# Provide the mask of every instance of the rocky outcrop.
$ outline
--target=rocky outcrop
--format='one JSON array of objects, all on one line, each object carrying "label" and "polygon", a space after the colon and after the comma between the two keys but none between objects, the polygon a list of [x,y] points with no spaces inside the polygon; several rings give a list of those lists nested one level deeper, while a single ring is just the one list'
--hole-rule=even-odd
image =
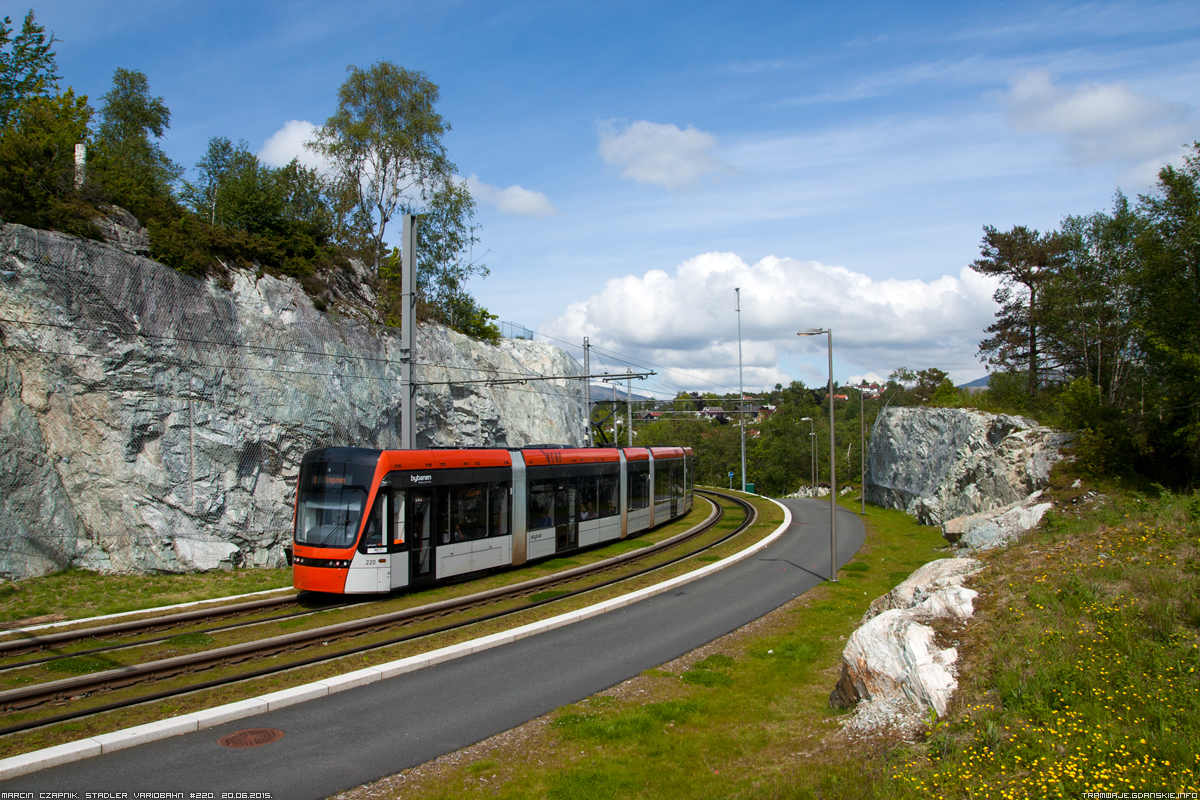
[{"label": "rocky outcrop", "polygon": [[1018,502],[1047,485],[1051,466],[1062,458],[1061,448],[1070,440],[1068,436],[1023,417],[991,414],[963,409],[918,408],[886,408],[878,416],[869,442],[865,499],[881,506],[906,510],[924,524],[939,525],[947,520]]},{"label": "rocky outcrop", "polygon": [[856,708],[855,716],[845,726],[852,732],[863,733],[882,727],[911,727],[920,724],[930,710],[942,717],[957,684],[954,665],[957,659],[956,649],[938,647],[935,631],[928,623],[940,618],[963,622],[973,614],[974,591],[963,586],[964,581],[983,567],[974,559],[943,559],[923,566],[892,591],[872,603],[861,626],[851,636],[843,652],[841,676],[828,701],[833,708]]},{"label": "rocky outcrop", "polygon": [[988,511],[953,519],[943,524],[943,537],[962,548],[977,551],[989,550],[1011,542],[1038,525],[1044,515],[1053,505],[1048,502],[1038,502],[1042,494],[1040,490],[1021,501]]},{"label": "rocky outcrop", "polygon": [[977,593],[963,588],[963,581],[982,570],[982,564],[975,559],[965,558],[949,558],[934,561],[922,566],[887,594],[873,601],[864,615],[861,625],[888,610],[912,611],[912,617],[920,619],[946,617],[964,620],[972,614],[972,601]]},{"label": "rocky outcrop", "polygon": [[[397,446],[401,414],[399,332],[344,314],[320,313],[297,283],[269,276],[235,271],[221,281],[191,278],[130,252],[142,247],[136,232],[114,234],[125,248],[6,224],[0,230],[0,489],[0,577],[27,577],[71,566],[127,572],[182,571],[220,566],[279,564],[290,533],[294,486],[300,457],[311,446]],[[582,374],[578,364],[558,348],[519,339],[486,346],[441,327],[419,326],[417,339],[418,389],[414,410],[418,446],[518,446],[534,443],[582,444],[585,431],[579,380],[488,386],[489,379]]]}]

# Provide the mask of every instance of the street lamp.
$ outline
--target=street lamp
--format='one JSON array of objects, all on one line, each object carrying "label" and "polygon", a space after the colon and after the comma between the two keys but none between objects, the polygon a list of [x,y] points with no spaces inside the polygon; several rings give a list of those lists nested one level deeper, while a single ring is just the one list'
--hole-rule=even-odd
[{"label": "street lamp", "polygon": [[859,395],[860,393],[860,514],[865,515],[865,463],[866,459],[865,442],[865,432],[864,395],[863,387],[860,386]]},{"label": "street lamp", "polygon": [[832,582],[837,582],[837,541],[836,518],[836,454],[834,436],[834,407],[832,365],[832,329],[811,328],[800,331],[797,335],[804,336],[826,334],[828,338],[829,373],[828,378],[829,410],[830,440],[830,505],[831,527],[831,578]]},{"label": "street lamp", "polygon": [[815,482],[816,463],[815,446],[816,448],[815,435],[815,423],[812,417],[803,417],[800,421],[810,421],[810,467],[811,483],[813,491],[813,495],[815,498],[816,480]]},{"label": "street lamp", "polygon": [[740,321],[740,288],[735,288],[736,306],[738,325],[739,371],[739,393],[738,408],[740,424],[741,464],[741,491],[746,492],[746,456],[745,433],[745,418],[743,405],[744,395],[744,389],[742,367],[742,351]]}]

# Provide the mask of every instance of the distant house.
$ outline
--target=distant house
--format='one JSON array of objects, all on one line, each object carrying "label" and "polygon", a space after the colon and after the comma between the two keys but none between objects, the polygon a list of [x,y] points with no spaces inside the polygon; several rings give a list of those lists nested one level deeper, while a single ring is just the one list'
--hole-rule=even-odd
[{"label": "distant house", "polygon": [[863,393],[864,398],[873,399],[877,398],[882,394],[883,388],[877,383],[864,383],[863,384],[847,387]]},{"label": "distant house", "polygon": [[721,417],[725,416],[725,410],[720,406],[706,406],[699,412],[700,416],[711,418]]}]

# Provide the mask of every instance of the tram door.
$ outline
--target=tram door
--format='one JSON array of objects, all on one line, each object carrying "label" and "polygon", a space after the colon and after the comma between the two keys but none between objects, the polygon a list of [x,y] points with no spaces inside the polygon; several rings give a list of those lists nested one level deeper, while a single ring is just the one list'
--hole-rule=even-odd
[{"label": "tram door", "polygon": [[555,491],[556,553],[575,548],[577,544],[577,527],[579,498],[577,488],[574,481],[564,479],[556,482]]},{"label": "tram door", "polygon": [[410,539],[410,585],[430,582],[436,578],[435,561],[434,556],[435,550],[433,514],[434,502],[434,490],[409,490],[408,505],[410,509],[408,531]]}]

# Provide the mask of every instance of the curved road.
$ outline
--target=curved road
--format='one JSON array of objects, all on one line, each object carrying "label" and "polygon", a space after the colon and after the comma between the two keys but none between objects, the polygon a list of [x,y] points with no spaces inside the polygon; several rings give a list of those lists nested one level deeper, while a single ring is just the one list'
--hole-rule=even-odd
[{"label": "curved road", "polygon": [[[781,538],[760,553],[710,576],[624,608],[545,633],[402,676],[224,725],[52,768],[0,783],[0,792],[73,792],[82,799],[90,792],[133,798],[135,793],[210,792],[209,798],[233,797],[320,798],[409,768],[509,729],[566,704],[573,703],[692,650],[766,614],[827,579],[829,566],[829,504],[813,500],[784,500],[793,513],[793,525]],[[217,740],[228,733],[254,727],[279,728],[286,736],[270,745],[241,750],[217,746]],[[839,564],[845,564],[862,545],[865,527],[856,515],[839,509]]]}]

